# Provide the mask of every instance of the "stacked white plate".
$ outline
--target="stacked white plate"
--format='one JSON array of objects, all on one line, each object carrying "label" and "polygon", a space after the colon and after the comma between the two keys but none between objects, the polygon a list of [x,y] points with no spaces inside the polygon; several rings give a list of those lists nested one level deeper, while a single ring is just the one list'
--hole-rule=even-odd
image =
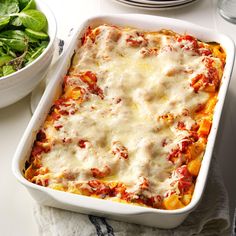
[{"label": "stacked white plate", "polygon": [[181,7],[194,2],[197,0],[114,0],[114,1],[124,5],[141,9],[152,10],[166,10]]}]

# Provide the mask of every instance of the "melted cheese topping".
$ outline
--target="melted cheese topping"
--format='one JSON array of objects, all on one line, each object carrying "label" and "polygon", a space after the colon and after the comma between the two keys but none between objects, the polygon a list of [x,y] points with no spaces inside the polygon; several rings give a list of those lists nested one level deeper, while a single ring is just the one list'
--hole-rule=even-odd
[{"label": "melted cheese topping", "polygon": [[[189,136],[191,128],[197,121],[194,116],[195,108],[201,104],[206,104],[210,97],[209,93],[202,90],[195,92],[190,85],[193,78],[199,74],[207,74],[207,68],[203,62],[205,55],[200,55],[191,50],[184,50],[180,43],[172,36],[163,34],[145,33],[144,35],[138,34],[136,29],[121,29],[106,25],[100,25],[96,30],[96,38],[87,37],[85,43],[76,51],[66,83],[65,89],[79,87],[86,90],[86,98],[82,103],[76,104],[76,112],[70,113],[71,106],[62,106],[69,114],[61,116],[50,124],[46,123],[43,129],[51,145],[50,152],[43,152],[40,157],[42,166],[48,169],[49,175],[49,186],[53,186],[57,183],[62,183],[67,186],[75,186],[80,183],[87,185],[88,181],[96,179],[105,182],[117,182],[126,185],[126,193],[132,193],[133,198],[137,198],[141,194],[146,197],[163,196],[173,191],[179,194],[178,176],[174,170],[187,162],[185,154],[173,161],[167,158],[169,154],[181,146],[184,140]],[[91,70],[97,76],[97,85],[103,92],[104,98],[88,91],[86,83],[78,79],[78,75]],[[90,171],[97,169],[105,175],[98,177]],[[217,68],[221,67],[221,60],[212,57]],[[140,187],[144,180],[148,180],[148,187],[144,190]],[[184,123],[185,129],[180,129],[177,124]],[[162,118],[170,114],[170,120]],[[83,140],[83,145],[78,145],[79,140]],[[185,47],[188,47],[188,42],[185,42]]]}]

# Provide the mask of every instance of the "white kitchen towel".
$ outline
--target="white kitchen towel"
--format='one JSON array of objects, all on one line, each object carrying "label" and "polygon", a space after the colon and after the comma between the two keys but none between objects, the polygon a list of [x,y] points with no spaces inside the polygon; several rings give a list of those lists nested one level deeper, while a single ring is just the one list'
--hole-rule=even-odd
[{"label": "white kitchen towel", "polygon": [[39,228],[40,236],[114,236],[152,236],[156,235],[167,236],[176,236],[207,235],[211,236],[216,235],[226,235],[224,233],[228,228],[230,224],[229,215],[228,197],[218,165],[215,157],[213,157],[212,163],[206,188],[201,202],[196,210],[190,214],[184,222],[177,228],[169,230],[165,230],[122,222],[112,220],[94,216],[81,214],[45,206],[36,205],[34,209],[34,214]]}]

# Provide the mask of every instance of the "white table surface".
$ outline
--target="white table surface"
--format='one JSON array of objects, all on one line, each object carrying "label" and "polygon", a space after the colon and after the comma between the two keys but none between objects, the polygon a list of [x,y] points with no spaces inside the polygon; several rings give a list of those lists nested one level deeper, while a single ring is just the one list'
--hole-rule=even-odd
[{"label": "white table surface", "polygon": [[[11,171],[11,162],[15,149],[31,117],[30,106],[30,96],[28,96],[18,102],[6,108],[0,109],[0,184],[1,188],[0,193],[0,236],[35,236],[39,235],[33,213],[34,202],[24,187],[19,184],[14,177]],[[58,38],[64,38],[72,27],[76,27],[81,21],[87,17],[95,14],[116,13],[141,13],[165,16],[186,20],[208,27],[227,34],[236,41],[236,26],[223,20],[216,12],[216,0],[200,0],[190,6],[178,9],[165,11],[144,11],[118,5],[111,0],[41,0],[46,2],[50,5],[55,14],[58,24]],[[229,194],[231,217],[235,207],[236,193],[235,183],[236,177],[236,157],[235,153],[236,141],[236,110],[236,70],[234,70],[223,114],[220,130],[216,141],[215,152],[220,162],[221,168],[226,186]]]}]

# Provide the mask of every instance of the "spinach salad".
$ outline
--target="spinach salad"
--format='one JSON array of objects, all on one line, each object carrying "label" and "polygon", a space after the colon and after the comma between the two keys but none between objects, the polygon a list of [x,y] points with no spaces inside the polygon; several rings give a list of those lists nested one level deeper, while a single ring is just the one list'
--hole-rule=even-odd
[{"label": "spinach salad", "polygon": [[44,50],[47,46],[49,42],[49,37],[47,33],[47,20],[44,14],[40,11],[36,9],[36,4],[34,0],[0,0],[0,77],[5,76],[17,71],[26,66],[37,58]]}]

